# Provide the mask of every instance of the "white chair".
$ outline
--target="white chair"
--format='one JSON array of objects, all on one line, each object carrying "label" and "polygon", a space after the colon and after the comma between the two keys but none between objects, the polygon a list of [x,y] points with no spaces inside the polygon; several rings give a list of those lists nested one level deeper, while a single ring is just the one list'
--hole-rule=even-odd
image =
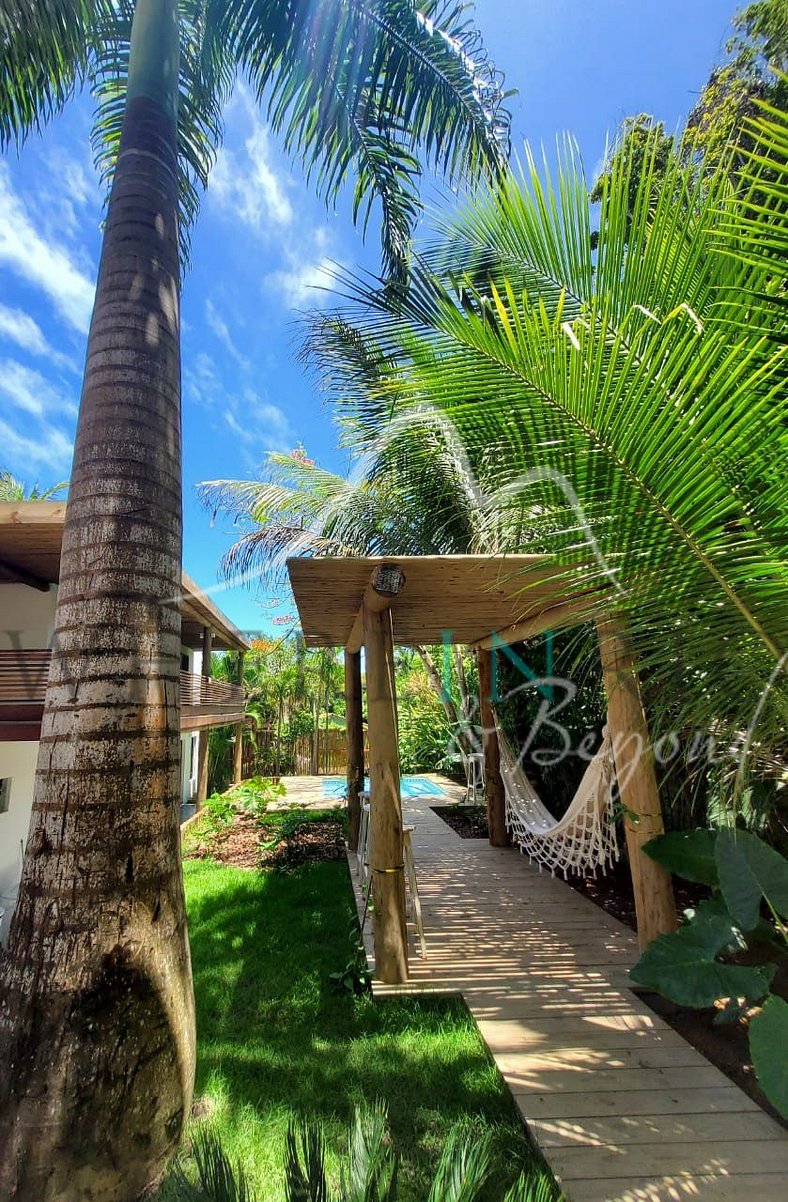
[{"label": "white chair", "polygon": [[466,777],[467,783],[466,802],[474,804],[478,804],[484,801],[484,756],[482,752],[475,752],[468,755],[466,762]]}]

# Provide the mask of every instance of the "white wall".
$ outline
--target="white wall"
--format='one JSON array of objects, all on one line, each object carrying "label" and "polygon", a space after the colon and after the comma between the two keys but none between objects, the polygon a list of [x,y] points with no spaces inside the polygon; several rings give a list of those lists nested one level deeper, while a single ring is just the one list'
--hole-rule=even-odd
[{"label": "white wall", "polygon": [[38,741],[0,742],[0,778],[11,778],[10,795],[8,812],[0,813],[0,906],[5,912],[0,928],[0,942],[4,939],[15,903],[21,873],[23,850],[27,837],[32,804]]},{"label": "white wall", "polygon": [[0,649],[11,650],[16,648],[33,649],[43,649],[51,646],[54,632],[54,618],[57,588],[54,584],[50,586],[49,591],[45,593],[25,585],[2,583],[0,587]]},{"label": "white wall", "polygon": [[191,778],[197,778],[198,752],[199,736],[198,732],[181,733],[181,802],[185,803],[193,800],[189,783]]}]

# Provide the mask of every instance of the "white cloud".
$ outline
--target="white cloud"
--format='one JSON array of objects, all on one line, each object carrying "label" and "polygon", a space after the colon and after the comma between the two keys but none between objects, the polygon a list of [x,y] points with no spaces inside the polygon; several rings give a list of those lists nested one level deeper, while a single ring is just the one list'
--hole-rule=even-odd
[{"label": "white cloud", "polygon": [[47,379],[40,373],[11,359],[0,361],[0,390],[15,407],[35,417],[42,418],[48,415],[59,413],[75,416],[78,409],[73,399],[64,395]]},{"label": "white cloud", "polygon": [[327,252],[329,248],[329,234],[324,228],[319,228],[311,234],[312,247],[310,251],[286,249],[284,255],[287,266],[268,273],[264,279],[264,291],[274,291],[281,303],[290,308],[298,308],[306,305],[317,306],[327,302],[329,298],[326,290],[332,288],[337,264]]},{"label": "white cloud", "polygon": [[70,357],[55,350],[48,342],[36,321],[22,310],[9,307],[0,303],[0,336],[14,343],[24,350],[47,359],[55,366],[64,367],[73,371],[77,370],[76,364]]},{"label": "white cloud", "polygon": [[0,262],[43,291],[68,323],[81,333],[87,333],[96,283],[77,266],[70,251],[61,243],[46,240],[35,227],[23,203],[14,191],[7,166],[0,163]]},{"label": "white cloud", "polygon": [[250,361],[236,347],[227,325],[210,298],[206,301],[205,310],[206,321],[209,327],[231,355],[242,368],[249,369]]},{"label": "white cloud", "polygon": [[273,451],[286,451],[292,448],[296,439],[288,417],[280,407],[265,400],[252,389],[246,388],[240,399],[233,396],[227,397],[227,403],[222,415],[225,423],[239,441],[243,458],[250,467],[258,467],[266,453]]},{"label": "white cloud", "polygon": [[73,443],[59,428],[49,425],[44,427],[33,437],[28,437],[20,433],[0,418],[0,443],[3,449],[3,463],[15,469],[15,473],[25,479],[29,477],[31,468],[35,469],[43,465],[59,474],[68,470],[73,450]]},{"label": "white cloud", "polygon": [[229,211],[260,234],[269,231],[271,226],[285,228],[293,222],[294,212],[288,193],[295,183],[288,175],[278,172],[273,162],[272,149],[268,128],[260,121],[251,99],[245,91],[241,90],[240,97],[251,122],[251,133],[245,141],[243,155],[225,146],[220,152],[210,178],[209,192],[223,208]]}]

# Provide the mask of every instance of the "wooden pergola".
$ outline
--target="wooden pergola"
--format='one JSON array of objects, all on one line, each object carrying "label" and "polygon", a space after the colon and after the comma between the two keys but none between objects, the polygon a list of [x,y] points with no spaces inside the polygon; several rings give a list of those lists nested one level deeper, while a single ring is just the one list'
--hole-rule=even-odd
[{"label": "wooden pergola", "polygon": [[287,567],[307,646],[344,647],[348,749],[348,797],[351,849],[356,845],[358,826],[358,797],[364,778],[360,649],[365,652],[371,807],[370,863],[372,874],[376,976],[387,984],[406,981],[408,973],[402,821],[393,645],[461,644],[477,649],[480,686],[480,723],[484,731],[485,789],[491,843],[505,846],[504,795],[491,702],[494,649],[583,622],[596,622],[608,705],[608,724],[613,741],[641,946],[675,927],[676,917],[670,876],[641,851],[643,844],[663,830],[654,765],[633,652],[624,618],[611,614],[608,591],[571,588],[564,572],[545,557],[469,555],[342,558],[290,558]]}]

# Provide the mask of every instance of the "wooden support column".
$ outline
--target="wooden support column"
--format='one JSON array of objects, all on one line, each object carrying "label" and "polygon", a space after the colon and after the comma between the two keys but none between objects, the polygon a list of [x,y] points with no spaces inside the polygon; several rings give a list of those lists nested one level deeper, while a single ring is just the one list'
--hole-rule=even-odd
[{"label": "wooden support column", "polygon": [[346,652],[344,657],[347,746],[348,843],[350,851],[357,852],[361,809],[359,794],[363,789],[365,773],[360,652]]},{"label": "wooden support column", "polygon": [[[196,806],[199,810],[207,798],[208,792],[208,752],[209,728],[204,728],[199,730],[198,741],[198,772]],[[202,660],[201,673],[203,677],[211,677],[212,632],[209,627],[204,627],[202,642]]]},{"label": "wooden support column", "polygon": [[[232,781],[233,785],[241,783],[243,772],[243,736],[246,723],[242,721],[235,725],[235,739],[233,759],[233,770]],[[244,659],[244,653],[239,651],[238,655],[236,679],[238,684],[243,686]]]},{"label": "wooden support column", "polygon": [[608,699],[608,725],[612,741],[621,802],[625,813],[624,822],[636,911],[639,943],[642,950],[658,935],[673,931],[676,926],[676,911],[670,874],[641,851],[643,844],[664,831],[652,749],[643,706],[633,647],[625,619],[617,615],[598,620],[597,627],[605,687]]},{"label": "wooden support column", "polygon": [[370,860],[373,902],[375,970],[377,978],[384,983],[401,983],[408,979],[408,964],[402,820],[393,653],[393,631],[390,603],[404,583],[404,576],[396,568],[387,566],[374,572],[362,606],[362,615],[366,670],[371,805],[370,822]]},{"label": "wooden support column", "polygon": [[480,708],[480,722],[483,734],[485,797],[490,845],[500,847],[510,846],[510,842],[505,823],[505,792],[500,770],[500,757],[497,731],[495,727],[492,705],[493,675],[493,657],[496,652],[482,647],[477,647]]}]

